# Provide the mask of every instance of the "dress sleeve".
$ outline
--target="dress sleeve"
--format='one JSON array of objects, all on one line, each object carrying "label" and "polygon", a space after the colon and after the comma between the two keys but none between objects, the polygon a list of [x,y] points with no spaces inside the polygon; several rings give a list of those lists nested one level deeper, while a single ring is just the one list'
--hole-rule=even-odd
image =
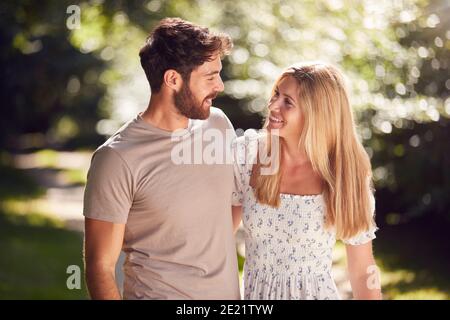
[{"label": "dress sleeve", "polygon": [[241,138],[237,138],[233,143],[231,147],[232,153],[234,177],[234,182],[232,196],[232,206],[241,206],[243,201],[244,188],[246,179],[245,178],[246,163],[245,160],[245,144],[243,143]]}]

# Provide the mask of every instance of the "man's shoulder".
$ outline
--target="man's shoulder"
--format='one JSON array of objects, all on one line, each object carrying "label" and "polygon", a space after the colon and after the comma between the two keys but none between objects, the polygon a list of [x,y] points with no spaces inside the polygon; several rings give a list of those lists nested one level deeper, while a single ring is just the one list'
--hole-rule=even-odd
[{"label": "man's shoulder", "polygon": [[267,136],[266,132],[260,130],[252,129],[247,129],[244,133],[244,134],[238,137],[237,138],[235,142],[236,145],[242,145],[246,146],[253,145],[251,146],[257,145],[265,140]]},{"label": "man's shoulder", "polygon": [[210,116],[205,121],[205,126],[209,128],[224,129],[233,129],[233,127],[230,121],[224,112],[220,109],[216,107],[211,107],[210,110]]},{"label": "man's shoulder", "polygon": [[224,112],[220,108],[216,107],[211,107],[210,110],[210,118],[213,117],[219,117],[223,118],[224,116],[226,119],[226,116]]},{"label": "man's shoulder", "polygon": [[121,158],[125,158],[128,151],[132,150],[139,146],[140,139],[137,138],[136,129],[135,119],[132,119],[124,124],[113,134],[101,145],[95,150],[94,154],[102,153],[107,154],[114,154],[121,157]]}]

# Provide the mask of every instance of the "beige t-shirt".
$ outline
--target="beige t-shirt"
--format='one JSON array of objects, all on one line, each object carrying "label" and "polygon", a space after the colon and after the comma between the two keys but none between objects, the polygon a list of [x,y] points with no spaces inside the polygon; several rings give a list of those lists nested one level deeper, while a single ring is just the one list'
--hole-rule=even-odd
[{"label": "beige t-shirt", "polygon": [[[150,125],[138,115],[126,124],[107,141],[95,151],[89,171],[84,200],[84,216],[94,219],[126,224],[123,251],[127,254],[124,266],[124,299],[240,299],[236,250],[232,224],[231,205],[233,186],[233,164],[177,164],[173,157],[173,147],[181,142],[172,140],[172,133]],[[210,128],[223,134],[224,148],[231,148],[231,141],[225,138],[226,132],[233,132],[231,123],[220,109],[212,108],[208,120],[189,120],[189,126],[180,137],[184,144],[192,147],[192,160],[199,145],[203,150],[214,141],[201,135]],[[187,151],[178,154],[186,155]],[[223,150],[212,155],[220,154]]]}]

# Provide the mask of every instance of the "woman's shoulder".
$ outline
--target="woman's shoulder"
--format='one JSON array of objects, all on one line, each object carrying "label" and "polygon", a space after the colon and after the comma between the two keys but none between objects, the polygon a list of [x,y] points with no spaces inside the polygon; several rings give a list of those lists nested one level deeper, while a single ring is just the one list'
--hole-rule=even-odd
[{"label": "woman's shoulder", "polygon": [[235,147],[246,148],[257,148],[266,142],[267,138],[267,134],[266,131],[262,130],[249,129],[244,132],[244,134],[236,138],[234,142]]},{"label": "woman's shoulder", "polygon": [[261,139],[265,134],[263,130],[249,129],[247,129],[242,135],[236,138],[236,143],[241,144],[249,144],[254,143]]},{"label": "woman's shoulder", "polygon": [[240,164],[248,164],[246,165],[252,164],[256,161],[256,157],[258,152],[258,146],[264,139],[265,133],[252,129],[250,129],[245,131],[243,135],[236,138],[233,145],[234,150],[236,158]]}]

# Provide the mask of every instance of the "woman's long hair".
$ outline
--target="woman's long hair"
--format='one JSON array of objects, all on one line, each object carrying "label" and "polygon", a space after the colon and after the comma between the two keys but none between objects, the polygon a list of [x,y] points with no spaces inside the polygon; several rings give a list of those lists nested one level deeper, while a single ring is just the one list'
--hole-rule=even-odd
[{"label": "woman's long hair", "polygon": [[[325,223],[326,228],[335,227],[337,238],[347,239],[375,225],[373,217],[372,188],[372,171],[369,157],[358,138],[349,101],[347,89],[341,72],[336,68],[330,65],[322,63],[309,63],[290,66],[275,83],[273,91],[281,80],[286,77],[292,77],[297,80],[301,112],[304,119],[304,126],[299,141],[299,148],[303,148],[314,170],[322,178],[324,199],[327,209]],[[282,151],[278,150],[279,170],[271,175],[261,175],[259,170],[255,170],[255,195],[258,202],[275,207],[280,205],[280,184],[282,177]],[[272,152],[269,133],[267,141],[268,152]],[[283,149],[283,142],[278,145]],[[264,128],[269,124],[267,119]]]}]

